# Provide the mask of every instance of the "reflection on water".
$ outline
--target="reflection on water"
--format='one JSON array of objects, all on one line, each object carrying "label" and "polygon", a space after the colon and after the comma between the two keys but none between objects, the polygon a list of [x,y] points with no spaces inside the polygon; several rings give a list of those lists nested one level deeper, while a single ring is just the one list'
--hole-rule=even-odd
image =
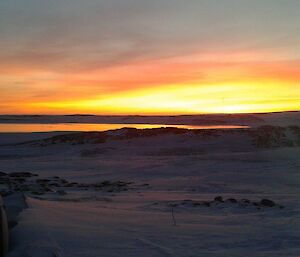
[{"label": "reflection on water", "polygon": [[5,132],[40,132],[63,131],[102,131],[118,129],[126,127],[141,129],[150,128],[173,127],[189,129],[231,129],[244,128],[248,128],[248,126],[223,125],[207,125],[203,126],[197,125],[175,125],[153,124],[96,124],[74,123],[70,123],[48,124],[12,124],[4,123],[0,125],[0,132],[4,133]]}]

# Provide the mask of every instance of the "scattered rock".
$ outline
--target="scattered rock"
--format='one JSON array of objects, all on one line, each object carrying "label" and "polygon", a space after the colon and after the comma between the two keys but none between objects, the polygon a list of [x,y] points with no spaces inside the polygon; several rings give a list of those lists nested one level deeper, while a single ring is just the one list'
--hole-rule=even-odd
[{"label": "scattered rock", "polygon": [[111,182],[109,181],[103,181],[102,184],[102,186],[106,187],[104,186],[110,186],[111,184]]},{"label": "scattered rock", "polygon": [[42,184],[46,184],[52,181],[49,179],[36,179],[36,182]]},{"label": "scattered rock", "polygon": [[60,182],[63,184],[68,184],[69,182],[65,179],[60,179]]},{"label": "scattered rock", "polygon": [[246,199],[242,199],[241,202],[242,203],[246,204],[250,204],[250,200]]},{"label": "scattered rock", "polygon": [[274,201],[267,199],[262,199],[260,202],[261,205],[263,206],[270,207],[274,207],[276,205]]},{"label": "scattered rock", "polygon": [[222,197],[223,196],[218,196],[216,197],[215,197],[214,201],[218,202],[222,202],[223,204],[224,201]]},{"label": "scattered rock", "polygon": [[217,204],[222,206],[222,209],[231,207],[233,206],[229,204],[240,204],[235,206],[242,208],[246,208],[250,206],[249,205],[255,206],[257,210],[261,210],[267,207],[272,207],[276,206],[280,209],[284,208],[285,207],[281,205],[277,205],[274,201],[267,199],[262,199],[261,201],[257,202],[251,202],[250,200],[246,199],[238,200],[234,198],[229,198],[225,200],[224,202],[223,197],[220,196],[216,196],[213,201],[195,201],[188,199],[183,200],[178,203],[169,203],[169,206],[173,206],[173,207],[177,206],[186,207],[186,208],[191,207],[199,207],[203,206],[208,207],[214,206]]},{"label": "scattered rock", "polygon": [[31,191],[30,193],[34,195],[43,195],[44,193],[45,192],[37,191]]},{"label": "scattered rock", "polygon": [[233,203],[238,203],[238,201],[237,200],[233,198],[230,198],[226,200],[226,202]]},{"label": "scattered rock", "polygon": [[193,205],[194,207],[199,206],[201,206],[201,203],[197,202],[193,203]]},{"label": "scattered rock", "polygon": [[80,188],[87,188],[88,186],[88,185],[81,183],[77,186]]},{"label": "scattered rock", "polygon": [[66,195],[67,193],[63,190],[59,190],[56,192],[60,195]]},{"label": "scattered rock", "polygon": [[60,184],[55,182],[51,182],[50,184],[49,182],[49,186],[56,187],[61,187],[61,185]]},{"label": "scattered rock", "polygon": [[211,203],[207,201],[204,201],[203,204],[204,206],[209,207],[211,206]]},{"label": "scattered rock", "polygon": [[187,204],[192,203],[192,200],[186,199],[187,200],[183,200],[181,203],[182,205],[186,205]]},{"label": "scattered rock", "polygon": [[45,187],[42,189],[46,192],[53,192],[53,190],[51,188]]},{"label": "scattered rock", "polygon": [[12,172],[14,173],[10,173],[9,176],[12,177],[24,177],[22,178],[26,177],[29,178],[35,176],[36,176],[36,175],[29,172]]}]

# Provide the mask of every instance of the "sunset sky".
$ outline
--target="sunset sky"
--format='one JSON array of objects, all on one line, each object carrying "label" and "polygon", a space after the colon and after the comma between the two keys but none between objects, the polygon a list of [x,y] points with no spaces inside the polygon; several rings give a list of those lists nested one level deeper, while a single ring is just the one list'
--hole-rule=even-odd
[{"label": "sunset sky", "polygon": [[300,110],[300,0],[85,0],[1,0],[0,8],[0,114],[59,114],[82,113],[105,114],[180,114],[261,112],[295,110]]}]

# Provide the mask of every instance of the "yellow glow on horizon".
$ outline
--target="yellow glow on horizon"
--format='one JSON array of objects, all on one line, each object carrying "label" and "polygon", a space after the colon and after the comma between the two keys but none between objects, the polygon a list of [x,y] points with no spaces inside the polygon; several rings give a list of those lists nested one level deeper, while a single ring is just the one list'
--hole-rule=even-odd
[{"label": "yellow glow on horizon", "polygon": [[242,81],[229,83],[220,83],[205,85],[200,85],[196,83],[165,85],[160,87],[135,90],[97,96],[92,99],[88,99],[69,101],[59,101],[37,102],[26,104],[26,108],[30,114],[30,111],[35,114],[37,109],[42,113],[82,113],[109,114],[113,115],[120,114],[186,114],[209,113],[245,113],[268,112],[300,110],[300,99],[296,99],[300,94],[298,86],[291,82],[285,82],[273,80],[262,80],[258,81]]}]

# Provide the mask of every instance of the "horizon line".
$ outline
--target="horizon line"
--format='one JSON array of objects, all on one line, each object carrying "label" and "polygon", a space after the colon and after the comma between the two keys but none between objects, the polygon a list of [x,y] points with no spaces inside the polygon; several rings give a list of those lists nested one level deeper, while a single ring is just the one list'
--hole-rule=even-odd
[{"label": "horizon line", "polygon": [[289,113],[300,112],[300,110],[290,110],[288,111],[280,111],[260,112],[251,112],[239,113],[241,112],[233,113],[209,113],[189,114],[101,114],[83,113],[63,114],[0,114],[0,116],[139,116],[144,117],[165,116],[190,116],[211,115],[239,115],[268,114],[285,113]]}]

